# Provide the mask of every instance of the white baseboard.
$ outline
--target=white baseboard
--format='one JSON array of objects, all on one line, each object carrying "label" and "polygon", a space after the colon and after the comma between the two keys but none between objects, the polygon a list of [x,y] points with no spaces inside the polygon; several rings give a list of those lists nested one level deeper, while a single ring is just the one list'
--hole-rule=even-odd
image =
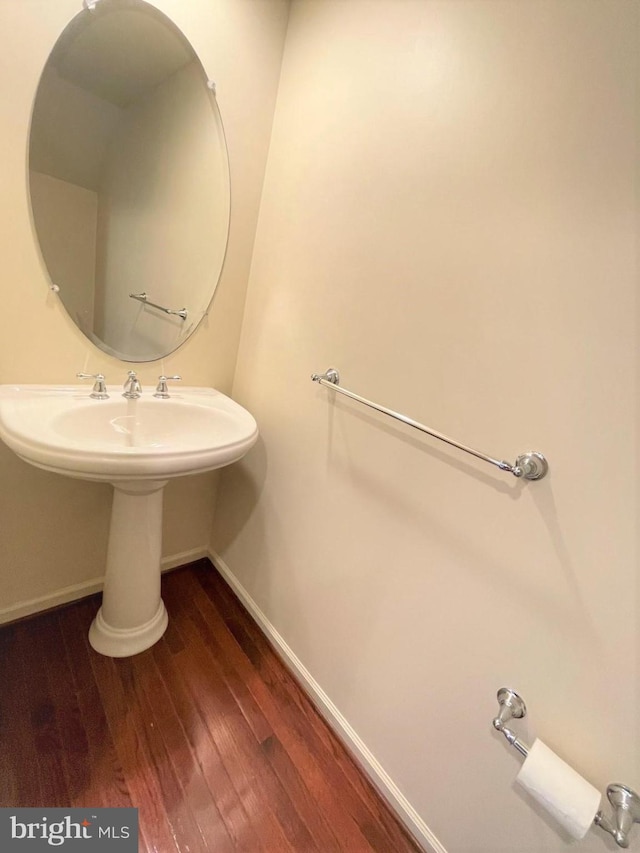
[{"label": "white baseboard", "polygon": [[211,550],[208,555],[260,628],[276,651],[303,686],[309,697],[332,729],[349,750],[367,776],[417,842],[429,853],[448,853],[444,847],[411,805],[369,749],[329,697],[298,658],[221,557]]},{"label": "white baseboard", "polygon": [[[18,602],[5,608],[0,608],[0,624],[8,623],[88,596],[101,591],[103,586],[103,577],[99,576],[55,591],[29,600]],[[165,572],[205,557],[209,557],[209,553],[207,548],[202,547],[161,558],[161,571]]]},{"label": "white baseboard", "polygon": [[186,565],[190,563],[203,558],[210,558],[209,550],[205,547],[200,547],[162,558],[161,563],[161,571],[164,572]]},{"label": "white baseboard", "polygon": [[88,596],[101,591],[103,583],[103,577],[88,580],[77,584],[71,585],[39,597],[16,603],[0,610],[0,624],[14,621]]}]

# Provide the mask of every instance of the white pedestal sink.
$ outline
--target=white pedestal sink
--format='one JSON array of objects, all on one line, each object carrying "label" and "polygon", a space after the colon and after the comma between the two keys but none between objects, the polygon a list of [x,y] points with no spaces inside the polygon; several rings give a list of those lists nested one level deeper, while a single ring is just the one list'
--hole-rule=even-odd
[{"label": "white pedestal sink", "polygon": [[86,386],[0,385],[0,438],[24,461],[49,471],[84,480],[111,482],[114,492],[102,605],[89,631],[89,641],[96,651],[112,657],[127,657],[151,647],[163,634],[167,625],[167,614],[160,595],[160,571],[163,489],[170,478],[221,468],[241,458],[257,440],[258,432],[254,418],[234,401],[212,388],[182,388],[167,399],[157,399],[148,393],[135,400],[123,399],[120,388],[108,388],[109,400],[91,400]]}]

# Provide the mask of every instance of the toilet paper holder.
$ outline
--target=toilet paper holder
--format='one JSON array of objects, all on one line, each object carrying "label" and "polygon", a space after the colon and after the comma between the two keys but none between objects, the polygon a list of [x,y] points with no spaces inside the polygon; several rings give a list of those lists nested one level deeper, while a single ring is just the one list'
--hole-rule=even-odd
[{"label": "toilet paper holder", "polygon": [[[640,823],[640,796],[626,785],[619,783],[610,783],[605,792],[613,810],[613,817],[607,818],[600,809],[595,816],[593,823],[614,837],[618,847],[629,848],[629,835],[634,823]],[[499,708],[498,716],[494,718],[493,725],[496,730],[503,733],[508,742],[523,756],[528,757],[530,747],[505,725],[512,719],[520,719],[526,716],[526,705],[521,696],[515,691],[509,688],[503,687],[497,693]]]}]

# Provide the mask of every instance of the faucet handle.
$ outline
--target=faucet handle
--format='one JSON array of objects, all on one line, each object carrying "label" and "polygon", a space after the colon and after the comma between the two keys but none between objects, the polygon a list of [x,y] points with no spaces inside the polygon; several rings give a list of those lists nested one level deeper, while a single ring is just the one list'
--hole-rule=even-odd
[{"label": "faucet handle", "polygon": [[170,376],[161,375],[158,379],[158,384],[155,392],[153,396],[160,399],[168,399],[170,396],[168,391],[167,380],[178,381],[182,379],[182,377],[178,375]]},{"label": "faucet handle", "polygon": [[107,392],[104,375],[100,373],[94,374],[90,374],[78,372],[75,377],[82,379],[94,379],[95,381],[91,394],[89,396],[94,399],[108,399],[109,396]]}]

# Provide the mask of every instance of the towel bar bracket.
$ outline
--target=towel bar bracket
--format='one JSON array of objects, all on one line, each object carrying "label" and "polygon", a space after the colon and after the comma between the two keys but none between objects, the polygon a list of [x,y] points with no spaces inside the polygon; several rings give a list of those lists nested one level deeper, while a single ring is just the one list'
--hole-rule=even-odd
[{"label": "towel bar bracket", "polygon": [[319,382],[324,381],[334,385],[339,385],[340,379],[339,371],[334,368],[330,368],[323,374],[317,374],[315,373],[311,375],[312,381]]},{"label": "towel bar bracket", "polygon": [[538,480],[543,478],[548,472],[548,463],[545,457],[540,453],[536,451],[531,451],[517,457],[515,464],[515,468],[523,472],[519,475],[514,469],[512,472],[516,476],[521,476],[528,480]]}]

